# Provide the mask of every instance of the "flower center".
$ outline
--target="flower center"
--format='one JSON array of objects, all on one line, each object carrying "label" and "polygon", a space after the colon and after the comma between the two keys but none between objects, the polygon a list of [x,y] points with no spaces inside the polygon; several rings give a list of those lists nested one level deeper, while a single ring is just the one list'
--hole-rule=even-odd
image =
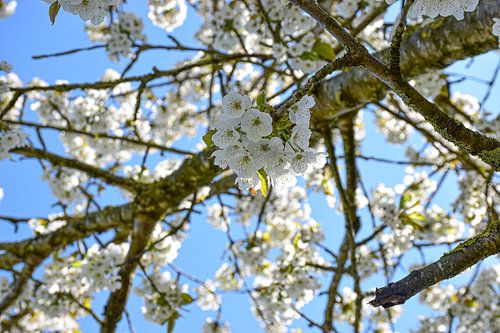
[{"label": "flower center", "polygon": [[262,124],[262,120],[261,122],[260,118],[256,118],[252,121],[252,125],[257,127],[261,125]]},{"label": "flower center", "polygon": [[239,101],[234,101],[232,104],[232,108],[236,110],[241,109],[241,102]]}]

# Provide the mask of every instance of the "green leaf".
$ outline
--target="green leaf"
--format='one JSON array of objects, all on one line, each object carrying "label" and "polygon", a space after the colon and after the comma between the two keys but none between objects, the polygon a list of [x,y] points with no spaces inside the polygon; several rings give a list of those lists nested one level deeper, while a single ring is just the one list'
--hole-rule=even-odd
[{"label": "green leaf", "polygon": [[212,140],[212,136],[215,134],[216,130],[209,130],[202,138],[205,143],[209,148],[214,146],[214,144]]},{"label": "green leaf", "polygon": [[57,1],[53,3],[52,3],[50,7],[49,8],[49,17],[52,24],[53,25],[54,25],[56,17],[61,7],[60,3]]},{"label": "green leaf", "polygon": [[191,295],[190,295],[187,293],[182,293],[181,296],[181,305],[186,305],[190,304],[194,302],[194,300]]},{"label": "green leaf", "polygon": [[261,92],[258,96],[256,102],[257,102],[257,106],[260,111],[264,111],[264,110],[266,103],[266,97],[264,92]]},{"label": "green leaf", "polygon": [[295,251],[297,250],[298,244],[300,240],[300,234],[296,234],[293,240],[293,246]]},{"label": "green leaf", "polygon": [[335,60],[335,53],[333,49],[330,44],[327,43],[320,40],[318,40],[313,46],[312,51],[319,55],[319,57],[325,60],[331,61]]},{"label": "green leaf", "polygon": [[168,319],[167,332],[167,333],[171,333],[173,332],[176,320],[180,317],[178,313],[176,311],[175,313],[171,315],[172,316]]},{"label": "green leaf", "polygon": [[403,217],[402,220],[402,224],[404,225],[408,225],[412,226],[415,230],[423,231],[423,227],[419,222],[419,221],[423,221],[425,220],[425,216],[424,216],[420,213],[413,213],[411,214]]},{"label": "green leaf", "polygon": [[76,268],[80,267],[82,265],[83,261],[82,260],[78,260],[74,262],[73,262],[72,266]]},{"label": "green leaf", "polygon": [[89,297],[85,297],[84,299],[83,306],[89,309],[91,309],[91,298]]},{"label": "green leaf", "polygon": [[300,57],[300,59],[305,60],[309,60],[316,61],[321,60],[317,53],[313,52],[304,52]]},{"label": "green leaf", "polygon": [[411,201],[412,197],[410,193],[408,192],[404,192],[400,199],[399,207],[399,211],[400,210],[404,207],[407,202]]},{"label": "green leaf", "polygon": [[257,171],[257,175],[259,176],[261,183],[261,188],[260,190],[263,196],[266,197],[267,197],[269,190],[269,179],[267,174],[264,169],[261,169]]}]

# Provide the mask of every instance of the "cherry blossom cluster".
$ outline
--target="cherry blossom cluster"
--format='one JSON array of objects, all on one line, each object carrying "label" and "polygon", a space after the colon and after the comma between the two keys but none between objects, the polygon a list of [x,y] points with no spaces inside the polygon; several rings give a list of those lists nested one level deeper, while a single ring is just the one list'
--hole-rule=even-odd
[{"label": "cherry blossom cluster", "polygon": [[[0,75],[0,108],[4,108],[11,100],[14,94],[10,89],[22,86],[22,82],[16,73],[8,73],[5,75]],[[3,119],[16,120],[19,116],[21,108],[23,104],[22,100],[17,100],[15,104],[6,114]],[[7,70],[9,66],[5,66]]]},{"label": "cherry blossom cluster", "polygon": [[[427,208],[422,203],[426,202],[431,195],[436,189],[436,183],[425,171],[417,172],[409,168],[402,184],[396,185],[394,189],[389,188],[382,184],[378,185],[372,194],[371,206],[373,214],[391,228],[390,232],[382,233],[376,237],[384,244],[388,244],[385,252],[388,262],[410,249],[414,241],[423,240],[437,243],[444,242],[454,242],[463,236],[465,229],[463,222],[447,211],[435,204]],[[399,193],[399,200],[396,199]]]},{"label": "cherry blossom cluster", "polygon": [[[438,16],[454,16],[458,20],[463,20],[465,12],[471,12],[475,10],[478,4],[479,0],[416,0],[413,4],[408,13],[408,17],[413,18],[417,18],[424,15],[435,19]],[[389,4],[393,3],[397,0],[385,0]]]},{"label": "cherry blossom cluster", "polygon": [[494,24],[492,28],[493,34],[498,37],[500,44],[500,18],[493,18]]},{"label": "cherry blossom cluster", "polygon": [[121,11],[118,15],[118,20],[111,23],[108,27],[104,24],[97,25],[97,26],[89,24],[86,26],[86,30],[89,37],[93,42],[101,42],[106,44],[106,49],[109,59],[113,61],[118,61],[121,56],[126,57],[132,57],[132,47],[139,42],[145,43],[147,37],[142,33],[144,26],[142,19],[136,16],[134,13]]},{"label": "cherry blossom cluster", "polygon": [[170,273],[168,272],[156,272],[143,278],[140,287],[135,288],[135,293],[142,298],[143,302],[142,312],[147,320],[161,324],[165,324],[170,318],[176,314],[179,308],[192,302],[192,300],[188,293],[188,285],[179,283],[176,279],[171,277]]},{"label": "cherry blossom cluster", "polygon": [[214,321],[210,318],[207,318],[204,324],[203,329],[203,333],[229,333],[231,332],[229,324],[226,322],[222,322]]},{"label": "cherry blossom cluster", "polygon": [[49,214],[47,220],[41,219],[37,219],[33,218],[28,221],[28,224],[31,230],[37,235],[41,235],[50,233],[66,225],[68,223],[61,217],[64,215],[57,213],[52,213],[54,214]]},{"label": "cherry blossom cluster", "polygon": [[[491,267],[484,270],[477,276],[470,285],[458,288],[450,284],[446,285],[438,285],[424,290],[420,296],[421,301],[426,304],[434,310],[446,314],[448,313],[455,318],[456,326],[456,332],[464,333],[473,331],[484,332],[488,331],[495,332],[500,330],[500,306],[498,303],[498,297],[500,281],[500,264],[496,263]],[[448,332],[449,317],[444,315],[440,315],[435,317],[421,319],[421,326],[416,332],[420,333],[441,332]]]},{"label": "cherry blossom cluster", "polygon": [[[32,282],[23,292],[16,306],[9,309],[6,313],[17,313],[23,311],[24,307],[29,306],[31,316],[26,317],[19,325],[24,328],[33,327],[33,331],[42,330],[59,331],[58,326],[64,331],[71,328],[77,331],[78,327],[77,319],[88,314],[80,305],[90,306],[91,299],[97,293],[104,291],[114,291],[121,287],[119,272],[129,248],[129,242],[119,244],[111,243],[104,247],[95,244],[88,248],[84,256],[71,255],[67,257],[55,256],[53,261],[44,267],[43,284],[34,289]],[[176,258],[181,245],[182,233],[166,238],[167,232],[157,225],[150,240],[156,245],[141,258],[141,264],[156,272]],[[49,216],[48,221],[35,219],[30,220],[29,225],[37,234],[46,234],[57,230],[66,224],[61,215]],[[159,295],[145,279],[145,285],[136,291],[145,299],[145,308],[149,304],[158,312],[162,306],[148,302]],[[3,277],[0,281],[0,298],[9,291],[9,281]],[[180,296],[182,305],[190,303],[190,296],[184,292]],[[204,305],[211,307],[206,294]],[[158,285],[167,290],[174,290],[168,286]],[[210,284],[206,284],[207,290],[211,290]],[[33,319],[41,315],[40,321]],[[187,292],[187,286],[180,288]],[[150,318],[157,320],[153,313]],[[164,280],[169,274],[163,274]],[[155,279],[154,273],[151,279]],[[172,308],[173,312],[178,308]]]},{"label": "cherry blossom cluster", "polygon": [[488,207],[498,207],[500,204],[500,198],[497,194],[500,189],[500,184],[497,182],[492,182],[491,186],[488,186],[488,180],[483,176],[474,171],[470,170],[461,174],[459,181],[460,194],[456,200],[455,205],[460,211],[464,219],[471,227],[470,232],[474,234],[484,228],[484,222],[486,222],[487,218]]},{"label": "cherry blossom cluster", "polygon": [[231,52],[240,51],[251,51],[272,54],[282,64],[288,63],[291,68],[308,74],[321,67],[327,59],[321,57],[314,46],[321,42],[311,31],[315,24],[314,20],[303,14],[301,10],[294,6],[285,6],[278,0],[253,0],[246,3],[235,1],[225,2],[219,6],[215,12],[209,4],[203,13],[205,22],[205,26],[197,36],[204,44],[211,45],[215,48]]},{"label": "cherry blossom cluster", "polygon": [[149,0],[149,11],[148,16],[151,20],[155,26],[165,29],[166,32],[170,32],[183,24],[187,16],[187,8],[185,0]]},{"label": "cherry blossom cluster", "polygon": [[1,62],[0,60],[0,71],[5,71],[3,72],[9,73],[11,72],[13,68],[12,65],[7,62],[2,60]]},{"label": "cherry blossom cluster", "polygon": [[[102,166],[112,162],[124,163],[130,160],[134,153],[143,153],[143,148],[123,141],[104,137],[107,135],[119,137],[128,136],[142,141],[151,142],[159,145],[168,146],[184,136],[194,136],[200,126],[207,124],[206,117],[198,112],[198,107],[180,95],[173,92],[166,92],[164,96],[153,96],[149,99],[143,96],[144,106],[136,110],[137,92],[130,83],[122,83],[109,90],[96,90],[90,89],[84,90],[84,95],[72,96],[66,92],[55,92],[51,91],[30,93],[29,97],[32,101],[30,106],[38,115],[43,124],[62,127],[69,126],[85,132],[100,134],[96,136],[87,136],[69,132],[61,132],[61,138],[67,152],[75,158],[88,164]],[[103,74],[102,81],[112,81],[119,78],[120,74],[110,69]],[[35,78],[29,85],[36,86],[46,86],[47,82]],[[5,95],[5,102],[11,96],[10,92]],[[58,80],[55,84],[63,84],[67,81]],[[8,118],[12,116],[16,114],[8,112]],[[10,72],[7,77],[16,75]],[[0,94],[0,107],[3,100]],[[167,162],[162,168],[170,166]],[[158,170],[158,175],[165,172]],[[13,86],[18,84],[11,80]]]},{"label": "cherry blossom cluster", "polygon": [[[238,290],[243,284],[244,277],[253,277],[253,286],[252,299],[254,315],[267,327],[271,325],[279,332],[285,331],[298,316],[294,309],[300,309],[312,300],[320,287],[318,270],[312,265],[325,263],[314,244],[321,241],[323,236],[318,224],[310,215],[311,209],[307,201],[307,194],[303,188],[296,187],[284,192],[272,192],[263,209],[263,205],[266,200],[263,196],[245,197],[239,199],[235,210],[238,216],[237,224],[250,225],[255,218],[260,215],[262,228],[255,232],[254,236],[232,245],[231,252],[238,264],[238,269],[231,263],[224,263],[215,274],[215,286],[223,290]],[[220,230],[220,225],[227,225],[232,222],[226,217],[218,204],[214,206],[210,223]],[[216,212],[222,213],[217,218]]]},{"label": "cherry blossom cluster", "polygon": [[319,167],[325,165],[325,158],[323,154],[316,152],[309,147],[309,141],[312,133],[309,128],[310,116],[310,110],[315,104],[314,99],[308,95],[304,97],[288,111],[289,118],[284,125],[274,122],[270,114],[261,107],[262,111],[252,104],[251,99],[233,91],[223,97],[223,112],[217,120],[211,122],[211,128],[215,131],[211,138],[218,150],[213,153],[214,163],[224,169],[228,167],[234,171],[238,176],[236,181],[240,189],[259,188],[266,186],[260,182],[268,176],[273,185],[279,189],[295,186],[296,182],[296,176],[305,174],[310,168]]},{"label": "cherry blossom cluster", "polygon": [[44,0],[51,4],[58,1],[62,8],[66,11],[79,16],[83,21],[90,21],[95,25],[99,24],[105,20],[105,18],[109,16],[110,7],[114,6],[118,6],[121,2],[121,0]]},{"label": "cherry blossom cluster", "polygon": [[17,7],[17,1],[13,0],[7,1],[9,0],[0,0],[0,19],[6,18],[13,15],[14,14]]},{"label": "cherry blossom cluster", "polygon": [[15,127],[13,128],[6,128],[0,129],[0,160],[5,159],[10,157],[9,151],[13,149],[21,147],[27,145],[26,139],[28,138],[28,135],[19,128]]},{"label": "cherry blossom cluster", "polygon": [[[368,318],[375,328],[377,333],[390,333],[395,332],[391,326],[391,321],[396,320],[400,317],[403,312],[403,308],[401,306],[397,306],[386,309],[374,308],[368,304],[369,298],[362,297],[364,298],[361,302],[362,306],[361,313],[363,318]],[[356,315],[354,305],[358,296],[352,288],[345,286],[347,287],[342,288],[341,295],[342,295],[341,302],[337,308],[336,306],[336,311],[334,315],[335,320],[339,322],[346,322],[352,325],[355,321]]]},{"label": "cherry blossom cluster", "polygon": [[[54,315],[46,313],[40,309],[40,303],[36,300],[32,300],[31,296],[35,290],[33,281],[29,281],[26,287],[21,294],[16,304],[0,314],[0,321],[3,322],[9,320],[11,315],[19,315],[19,320],[16,324],[15,328],[8,331],[13,333],[30,332],[41,332],[45,331],[56,332],[73,332],[79,330],[79,325],[75,319],[76,312],[72,314],[67,312]],[[4,299],[4,297],[10,293],[12,289],[12,282],[4,276],[0,278],[0,298]]]},{"label": "cherry blossom cluster", "polygon": [[47,182],[52,190],[52,194],[62,203],[69,204],[82,201],[86,197],[81,189],[89,177],[84,173],[73,169],[63,168],[57,168],[53,170],[48,169],[44,170],[43,180]]}]

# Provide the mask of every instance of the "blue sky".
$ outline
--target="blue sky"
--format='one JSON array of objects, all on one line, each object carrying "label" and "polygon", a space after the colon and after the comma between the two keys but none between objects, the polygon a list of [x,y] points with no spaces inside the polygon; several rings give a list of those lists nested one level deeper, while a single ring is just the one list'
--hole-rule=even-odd
[{"label": "blue sky", "polygon": [[[6,60],[14,66],[14,70],[25,83],[35,77],[39,77],[51,83],[58,79],[66,79],[72,82],[84,82],[97,80],[107,68],[123,69],[126,62],[111,63],[103,50],[85,52],[65,57],[40,60],[31,60],[32,55],[56,52],[91,45],[83,29],[84,24],[79,18],[61,10],[53,27],[49,22],[47,3],[35,0],[18,1],[18,9],[14,16],[0,21],[0,60]],[[0,204],[0,215],[25,216],[44,216],[55,211],[51,206],[54,202],[49,187],[41,179],[41,170],[35,161],[1,161],[0,166],[0,187],[4,188],[5,196]],[[203,279],[211,278],[222,262],[221,258],[225,248],[225,235],[215,230],[205,222],[205,215],[194,216],[191,226],[191,233],[184,243],[179,257],[174,263],[184,270]],[[223,319],[230,321],[233,332],[261,332],[260,328],[250,312],[248,299],[244,296],[227,294],[223,296]],[[327,243],[336,250],[340,239],[343,224],[341,215],[332,213],[322,198],[312,195],[313,217],[321,222],[327,236]],[[370,189],[383,182],[390,186],[400,183],[405,169],[372,162],[360,161],[360,167],[366,186]],[[363,144],[363,151],[368,155],[397,159],[403,157],[403,152],[388,144],[372,125],[372,115],[366,111],[367,140]],[[148,72],[153,65],[165,70],[185,55],[178,52],[148,52],[129,74]],[[498,56],[493,52],[479,58],[467,69],[465,61],[450,67],[449,72],[466,72],[489,81]],[[199,332],[206,316],[215,316],[213,312],[202,313],[196,306],[189,306],[186,316],[178,321],[176,332]],[[166,328],[149,323],[142,319],[140,298],[132,297],[128,306],[137,332],[164,332]],[[405,305],[405,312],[396,326],[402,332],[408,331],[409,327],[415,327],[417,315],[429,313],[429,309],[419,306],[414,298]],[[172,33],[185,44],[195,45],[191,37],[199,25],[199,19],[190,11],[186,24]],[[169,43],[163,30],[154,27],[146,18],[145,31],[151,43]],[[456,197],[456,186],[453,182],[454,177],[450,177],[443,189],[438,193],[437,201],[445,203]],[[485,86],[472,80],[453,87],[482,98]],[[0,228],[0,241],[20,239],[29,235],[22,227],[18,235],[14,236],[12,226],[1,223]],[[127,9],[143,17],[147,15],[146,1],[128,1]],[[322,318],[323,299],[319,299],[306,308],[305,312],[316,318]],[[486,105],[487,109],[497,112],[500,104],[500,94],[493,94]],[[82,332],[93,332],[98,329],[91,319],[83,319]],[[103,203],[116,203],[122,199],[113,192],[108,192],[103,199]],[[383,285],[382,279],[374,279],[365,284],[366,288]],[[53,147],[57,147],[57,134],[51,134],[48,143]],[[94,301],[97,309],[105,303],[104,295]],[[122,320],[118,332],[129,332],[126,323]],[[189,146],[193,141],[183,140],[178,147]],[[441,251],[432,251],[427,258],[438,257]],[[28,119],[36,120],[36,116],[27,108]],[[500,89],[497,83],[493,91]],[[401,271],[395,277],[403,276]],[[301,327],[308,331],[302,322]],[[59,146],[56,151],[62,152]]]}]

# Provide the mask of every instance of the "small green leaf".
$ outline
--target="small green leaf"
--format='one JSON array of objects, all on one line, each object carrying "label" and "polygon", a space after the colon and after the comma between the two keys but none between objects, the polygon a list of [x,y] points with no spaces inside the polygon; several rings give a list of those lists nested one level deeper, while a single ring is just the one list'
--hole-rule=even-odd
[{"label": "small green leaf", "polygon": [[258,96],[256,102],[257,102],[257,106],[260,111],[263,111],[265,107],[266,101],[266,97],[264,92],[261,92]]},{"label": "small green leaf", "polygon": [[408,192],[404,192],[400,199],[399,206],[399,210],[400,210],[404,208],[406,203],[412,200],[412,195]]},{"label": "small green leaf", "polygon": [[167,331],[168,333],[172,333],[173,332],[176,320],[180,317],[178,313],[176,312],[173,314],[172,314],[168,320]]},{"label": "small green leaf", "polygon": [[76,268],[80,267],[82,265],[83,261],[82,260],[78,260],[74,262],[73,262],[72,266]]},{"label": "small green leaf", "polygon": [[423,226],[418,222],[425,220],[425,216],[419,213],[413,213],[411,214],[403,217],[402,220],[402,224],[404,225],[408,225],[412,226],[415,230],[423,231]]},{"label": "small green leaf", "polygon": [[257,175],[259,176],[261,183],[261,188],[260,190],[263,196],[266,197],[267,197],[269,190],[269,179],[267,174],[264,169],[261,169],[257,171]]},{"label": "small green leaf", "polygon": [[313,52],[304,52],[300,57],[300,59],[304,60],[308,60],[317,61],[321,60],[317,53]]},{"label": "small green leaf", "polygon": [[181,305],[186,305],[190,304],[194,302],[194,300],[191,295],[190,295],[187,293],[182,293],[181,296]]},{"label": "small green leaf", "polygon": [[212,140],[212,136],[215,134],[216,130],[209,130],[202,138],[205,143],[207,146],[208,147],[213,147],[214,145],[213,141]]},{"label": "small green leaf", "polygon": [[295,251],[297,250],[298,244],[300,240],[300,234],[296,234],[293,240],[293,246]]},{"label": "small green leaf", "polygon": [[85,297],[84,299],[83,306],[89,309],[91,308],[91,298],[89,297]]},{"label": "small green leaf", "polygon": [[330,44],[327,43],[320,40],[318,40],[313,46],[312,51],[316,53],[321,58],[325,60],[331,61],[335,60],[335,53],[333,49]]},{"label": "small green leaf", "polygon": [[49,8],[49,17],[52,24],[53,25],[54,25],[56,17],[61,7],[60,3],[57,1],[53,3],[52,3]]}]

